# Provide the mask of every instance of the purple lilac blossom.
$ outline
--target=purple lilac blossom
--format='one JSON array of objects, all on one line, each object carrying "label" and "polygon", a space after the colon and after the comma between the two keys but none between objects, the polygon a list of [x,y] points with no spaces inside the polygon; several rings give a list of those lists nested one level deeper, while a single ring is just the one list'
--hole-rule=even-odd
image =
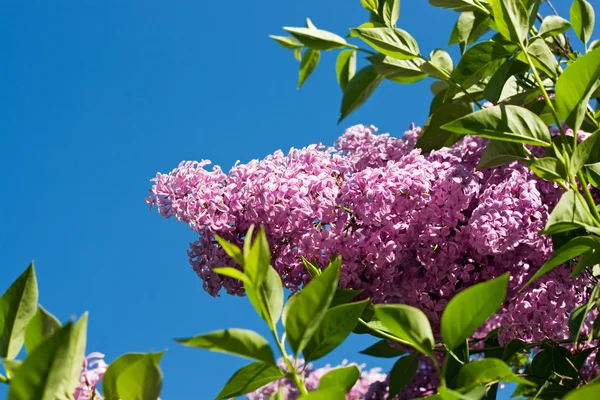
[{"label": "purple lilac blossom", "polygon": [[[253,224],[264,224],[272,250],[272,265],[280,274],[286,287],[294,291],[310,279],[301,262],[301,255],[323,267],[334,253],[343,257],[340,287],[364,290],[363,295],[376,303],[402,303],[418,307],[425,312],[438,333],[440,316],[448,301],[457,293],[472,285],[510,272],[510,280],[507,300],[499,312],[478,333],[478,337],[498,327],[501,344],[516,337],[527,342],[568,338],[567,322],[570,311],[588,300],[591,282],[585,277],[570,279],[567,267],[556,268],[521,293],[517,292],[553,253],[551,237],[538,235],[563,191],[556,184],[538,179],[525,165],[515,162],[499,168],[480,170],[475,169],[488,140],[467,136],[452,146],[424,154],[414,147],[421,128],[412,126],[401,139],[376,134],[376,128],[358,125],[347,129],[331,148],[317,143],[302,149],[291,149],[287,155],[279,150],[263,159],[235,165],[227,174],[215,166],[211,171],[204,169],[210,162],[183,162],[169,174],[157,174],[147,202],[166,218],[173,217],[188,224],[199,236],[188,252],[192,267],[203,281],[204,288],[214,297],[222,290],[229,294],[244,295],[241,282],[215,274],[212,269],[234,264],[213,238],[217,234],[238,245],[242,244],[247,229]],[[587,135],[578,131],[578,139],[583,140]]]},{"label": "purple lilac blossom", "polygon": [[73,393],[75,400],[101,400],[104,398],[97,392],[97,387],[108,367],[108,366],[103,359],[105,354],[95,352],[88,355],[84,360],[79,384]]}]

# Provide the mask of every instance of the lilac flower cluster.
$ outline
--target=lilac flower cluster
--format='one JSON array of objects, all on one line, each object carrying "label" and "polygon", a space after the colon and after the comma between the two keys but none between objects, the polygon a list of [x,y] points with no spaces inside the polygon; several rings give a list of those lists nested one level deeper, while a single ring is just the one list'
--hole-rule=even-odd
[{"label": "lilac flower cluster", "polygon": [[553,251],[551,238],[538,234],[563,191],[556,185],[539,179],[526,167],[516,162],[503,167],[478,171],[476,167],[487,140],[467,136],[453,146],[424,154],[414,147],[421,128],[412,127],[401,139],[376,134],[376,128],[359,125],[348,128],[332,148],[317,144],[301,149],[293,149],[286,155],[279,151],[263,159],[236,165],[226,174],[218,166],[209,171],[204,168],[209,162],[183,162],[169,174],[157,174],[147,202],[166,218],[173,217],[187,224],[200,235],[188,252],[192,266],[212,296],[224,289],[229,294],[243,295],[241,282],[214,274],[213,268],[234,264],[214,240],[215,233],[240,246],[251,223],[265,225],[272,250],[273,265],[289,289],[296,290],[309,279],[301,261],[301,255],[323,267],[333,253],[343,257],[340,287],[364,290],[364,295],[376,303],[402,303],[415,306],[426,312],[437,332],[441,314],[447,303],[455,294],[472,285],[510,272],[508,299],[498,314],[480,331],[480,336],[499,326],[501,343],[516,338],[531,342],[545,338],[564,339],[568,337],[567,323],[569,312],[589,298],[589,283],[585,278],[569,279],[567,268],[558,268],[522,292],[517,291],[549,257]]},{"label": "lilac flower cluster", "polygon": [[103,397],[98,392],[97,387],[108,367],[108,365],[103,361],[104,354],[95,352],[88,355],[84,360],[79,384],[73,394],[75,400],[103,400]]}]

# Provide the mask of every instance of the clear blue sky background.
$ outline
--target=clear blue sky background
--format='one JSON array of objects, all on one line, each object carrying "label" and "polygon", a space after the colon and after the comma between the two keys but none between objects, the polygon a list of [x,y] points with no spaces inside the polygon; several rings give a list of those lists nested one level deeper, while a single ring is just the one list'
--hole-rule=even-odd
[{"label": "clear blue sky background", "polygon": [[[186,251],[194,235],[186,226],[150,213],[144,201],[156,171],[168,172],[182,160],[209,159],[227,169],[235,162],[261,158],[276,150],[304,146],[316,141],[331,144],[346,126],[358,123],[375,124],[383,131],[400,137],[411,122],[424,123],[431,97],[428,80],[409,87],[386,81],[368,103],[340,126],[336,125],[341,95],[334,75],[335,53],[323,54],[320,66],[301,91],[295,90],[298,64],[290,53],[268,39],[267,34],[281,34],[282,25],[302,26],[307,15],[321,28],[344,34],[369,18],[358,0],[246,1],[213,2],[195,1],[31,1],[3,0],[0,4],[0,165],[2,173],[0,224],[0,290],[4,290],[33,258],[36,263],[42,304],[62,320],[90,311],[88,351],[105,352],[108,362],[124,352],[168,349],[162,364],[165,375],[163,399],[210,399],[245,360],[178,346],[171,339],[229,327],[246,327],[268,334],[245,298],[212,298],[202,290],[201,283],[189,266]],[[425,54],[437,47],[444,47],[457,14],[431,7],[425,0],[403,1],[399,25],[414,35]],[[373,341],[356,336],[322,362],[340,363],[344,357],[389,369],[389,363],[355,354]]]}]

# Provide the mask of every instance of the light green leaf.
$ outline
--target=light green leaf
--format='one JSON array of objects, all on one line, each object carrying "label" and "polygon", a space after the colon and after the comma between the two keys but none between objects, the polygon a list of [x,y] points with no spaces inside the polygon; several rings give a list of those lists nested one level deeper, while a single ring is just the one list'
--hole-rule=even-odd
[{"label": "light green leaf", "polygon": [[244,271],[254,286],[259,287],[264,280],[267,274],[268,267],[270,264],[270,249],[264,228],[262,225],[253,243],[248,252],[244,256]]},{"label": "light green leaf", "polygon": [[269,397],[269,400],[286,400],[284,389],[284,387],[282,386],[280,386],[278,391],[274,394]]},{"label": "light green leaf", "polygon": [[33,262],[11,285],[3,294],[0,298],[0,358],[14,359],[19,353],[24,343],[25,331],[29,321],[35,316],[38,299],[38,291]]},{"label": "light green leaf", "polygon": [[498,31],[507,39],[514,43],[523,43],[527,37],[527,34],[530,27],[528,13],[521,0],[503,0],[501,1],[493,1],[492,4],[495,23]]},{"label": "light green leaf", "polygon": [[425,152],[451,146],[463,137],[459,134],[456,134],[441,127],[453,121],[458,117],[472,114],[473,110],[471,104],[457,103],[448,103],[435,111],[429,118],[425,124],[415,146],[422,149]]},{"label": "light green leaf", "polygon": [[510,105],[500,105],[478,111],[449,123],[442,126],[442,129],[465,135],[467,134],[486,138],[540,146],[551,146],[551,140],[550,132],[544,122],[537,116],[527,109],[521,107]]},{"label": "light green leaf", "polygon": [[244,265],[244,257],[242,251],[239,247],[232,243],[231,243],[217,235],[215,235],[215,238],[227,254],[236,262],[243,267]]},{"label": "light green leaf", "polygon": [[299,73],[298,90],[312,73],[318,64],[320,57],[320,51],[312,49],[307,49],[304,53],[301,59],[301,63]]},{"label": "light green leaf", "polygon": [[330,389],[335,389],[342,390],[347,393],[354,385],[360,377],[360,370],[355,366],[348,366],[346,367],[338,368],[334,369],[323,376],[321,378],[319,382],[319,390]]},{"label": "light green leaf", "polygon": [[268,364],[276,365],[273,354],[268,341],[256,332],[244,329],[237,329],[233,329],[221,330],[185,339],[177,339],[176,341],[187,346],[201,348],[213,351],[232,354],[264,362]]},{"label": "light green leaf", "polygon": [[265,385],[285,376],[283,372],[277,367],[259,362],[257,362],[245,366],[238,370],[229,380],[221,391],[216,397],[215,400],[226,399],[242,395],[253,391]]},{"label": "light green leaf", "polygon": [[571,278],[574,278],[581,274],[584,269],[589,266],[594,266],[600,264],[600,249],[593,248],[587,252],[582,255],[577,264],[573,269],[570,275]]},{"label": "light green leaf", "polygon": [[561,75],[556,82],[556,106],[559,117],[563,120],[576,132],[582,125],[589,100],[591,95],[598,86],[600,78],[600,48],[589,52],[584,56],[570,65]]},{"label": "light green leaf", "polygon": [[26,348],[28,355],[32,352],[34,348],[38,346],[44,339],[56,330],[61,327],[61,324],[56,317],[47,311],[40,305],[39,305],[36,313],[29,323],[25,331],[25,335],[24,339]]},{"label": "light green leaf", "polygon": [[336,75],[342,91],[345,91],[347,84],[352,78],[355,74],[356,70],[356,50],[343,50],[338,56],[336,63]]},{"label": "light green leaf", "polygon": [[594,222],[586,205],[581,195],[573,191],[566,191],[563,195],[551,213],[544,229],[541,233],[546,234],[553,234],[568,231],[579,228],[584,228],[592,232],[600,232],[600,230],[594,226]]},{"label": "light green leaf", "polygon": [[454,296],[447,305],[442,315],[441,322],[441,333],[445,346],[450,349],[454,349],[458,347],[468,338],[489,318],[494,315],[503,304],[506,294],[509,277],[507,273],[497,278],[474,285]]},{"label": "light green leaf", "polygon": [[327,388],[329,389],[319,390],[314,392],[310,392],[305,395],[301,395],[297,400],[346,400],[346,396],[343,390],[335,388]]},{"label": "light green leaf", "polygon": [[395,305],[375,305],[375,314],[387,332],[389,332],[398,338],[404,341],[410,346],[422,353],[431,356],[433,351],[434,340],[432,330],[429,322],[425,314],[417,308],[406,305],[397,304]]},{"label": "light green leaf", "polygon": [[68,393],[72,393],[72,388],[74,388],[80,383],[81,369],[86,352],[87,338],[88,314],[86,311],[82,316],[73,326],[70,338],[68,352],[68,356],[70,360],[70,374],[65,384]]},{"label": "light green leaf", "polygon": [[578,145],[572,155],[570,162],[570,170],[573,175],[577,174],[584,165],[588,163],[588,161],[597,161],[600,157],[600,130],[598,130]]},{"label": "light green leaf", "polygon": [[596,383],[594,384],[590,384],[574,390],[568,393],[562,400],[588,400],[596,398],[600,398],[600,384]]},{"label": "light green leaf", "polygon": [[400,11],[400,0],[382,0],[384,1],[382,13],[382,17],[386,25],[393,27],[396,23],[398,19]]},{"label": "light green leaf", "polygon": [[[529,41],[529,44],[526,49],[528,54],[530,55],[536,67],[550,77],[558,76],[556,71],[557,63],[556,59],[545,41],[541,39]],[[526,62],[526,59],[522,59],[519,55],[519,60]]]},{"label": "light green leaf", "polygon": [[[480,82],[485,78],[495,73],[506,61],[510,54],[502,45],[492,41],[487,41],[476,44],[465,52],[452,74],[452,80],[466,89]],[[455,94],[459,89],[455,89],[448,94]]]},{"label": "light green leaf", "polygon": [[498,359],[489,358],[487,359],[477,360],[468,363],[461,368],[458,379],[458,383],[459,387],[473,387],[493,382],[497,382],[501,381],[506,382],[510,382],[527,385],[534,385],[526,379],[517,376],[506,363]]},{"label": "light green leaf", "polygon": [[556,36],[565,32],[571,27],[571,24],[566,20],[556,15],[552,15],[544,18],[539,31],[539,35],[544,38]]},{"label": "light green leaf", "polygon": [[461,54],[465,52],[467,45],[474,43],[477,40],[490,29],[491,19],[486,14],[479,12],[466,11],[466,12],[461,13],[453,29],[448,45],[456,44],[460,44]]},{"label": "light green leaf", "polygon": [[398,60],[382,54],[378,54],[367,57],[377,72],[385,77],[385,78],[401,84],[412,84],[429,76],[418,67],[423,64],[423,61],[419,59],[411,60]]},{"label": "light green leaf", "polygon": [[283,306],[283,288],[281,279],[274,267],[268,266],[265,280],[259,287],[249,284],[244,285],[248,298],[261,317],[273,328],[280,319]]},{"label": "light green leaf", "polygon": [[[420,65],[420,69],[428,74],[433,77],[444,80],[448,78],[451,74],[453,70],[453,63],[452,59],[449,54],[445,51],[441,49],[435,49],[430,56],[430,60]],[[439,72],[438,69],[441,69],[444,73]]]},{"label": "light green leaf", "polygon": [[311,276],[313,278],[320,275],[321,274],[321,270],[303,257],[302,256],[302,261],[306,270]]},{"label": "light green leaf", "polygon": [[384,77],[375,70],[373,66],[366,66],[357,73],[348,83],[342,99],[341,110],[341,114],[338,123],[345,119],[350,114],[361,106],[366,101],[379,85],[382,81]]},{"label": "light green leaf", "polygon": [[347,43],[345,39],[337,35],[330,32],[314,28],[290,27],[284,27],[284,29],[309,48],[316,50],[329,50],[346,47]]},{"label": "light green leaf", "polygon": [[593,236],[580,236],[573,239],[555,251],[551,258],[543,264],[540,268],[526,284],[524,288],[528,286],[536,280],[558,266],[579,256],[593,249],[600,250],[600,238]]},{"label": "light green leaf", "polygon": [[567,175],[565,167],[561,161],[555,158],[551,157],[544,157],[531,160],[525,162],[531,170],[533,172],[539,177],[546,180],[556,182],[560,181],[564,181],[567,179]]},{"label": "light green leaf", "polygon": [[400,60],[409,60],[418,57],[419,53],[419,49],[417,44],[413,37],[407,32],[398,28],[392,28],[386,27],[384,28],[366,28],[368,29],[354,28],[350,29],[352,36],[358,37],[377,50],[381,53]]},{"label": "light green leaf", "polygon": [[314,333],[304,349],[303,354],[307,362],[318,359],[328,354],[340,345],[350,334],[355,327],[358,321],[369,301],[364,299],[364,301],[340,305],[329,309],[326,313],[321,323]]},{"label": "light green leaf", "polygon": [[338,284],[340,269],[340,263],[333,263],[317,277],[310,282],[301,290],[290,298],[286,307],[287,312],[283,320],[287,339],[295,354],[299,354],[303,350],[319,327],[327,312]]},{"label": "light green leaf", "polygon": [[393,398],[403,390],[413,379],[418,369],[420,355],[416,354],[402,357],[398,359],[392,368],[389,378],[389,398]]},{"label": "light green leaf", "polygon": [[293,37],[271,35],[270,35],[269,36],[269,37],[277,42],[282,46],[287,49],[295,49],[303,45],[298,40]]},{"label": "light green leaf", "polygon": [[216,274],[226,276],[235,279],[239,280],[244,283],[251,283],[249,277],[247,276],[241,271],[235,268],[231,267],[217,267],[219,268],[214,268],[213,270]]},{"label": "light green leaf", "polygon": [[476,169],[493,168],[508,164],[517,161],[523,161],[526,157],[525,151],[523,145],[516,143],[503,141],[491,140],[486,146],[484,151],[478,164]]},{"label": "light green leaf", "polygon": [[363,7],[370,11],[377,12],[378,10],[379,3],[378,0],[361,0]]},{"label": "light green leaf", "polygon": [[[433,6],[442,8],[451,9],[458,11],[465,11],[479,9],[474,0],[429,0],[429,4],[433,5]],[[488,1],[482,1],[485,3]]]},{"label": "light green leaf", "polygon": [[313,29],[313,30],[317,30],[317,28],[313,23],[310,18],[307,17],[306,20],[306,28]]},{"label": "light green leaf", "polygon": [[130,353],[122,355],[113,361],[109,366],[102,380],[102,390],[105,400],[154,400],[159,396],[162,386],[162,372],[158,366],[164,352],[159,353]]},{"label": "light green leaf", "polygon": [[594,28],[595,18],[594,8],[587,0],[574,0],[573,4],[570,10],[570,17],[573,28],[579,38],[586,44],[590,39]]},{"label": "light green leaf", "polygon": [[483,399],[486,394],[487,390],[486,386],[480,386],[476,387],[464,394],[454,390],[452,390],[442,386],[438,388],[438,393],[441,397],[442,400],[479,400]]},{"label": "light green leaf", "polygon": [[521,89],[514,75],[524,72],[529,69],[528,65],[515,59],[511,59],[508,61],[503,63],[501,67],[493,74],[486,86],[484,92],[484,97],[489,101],[496,104],[502,101],[506,98],[517,94]]}]

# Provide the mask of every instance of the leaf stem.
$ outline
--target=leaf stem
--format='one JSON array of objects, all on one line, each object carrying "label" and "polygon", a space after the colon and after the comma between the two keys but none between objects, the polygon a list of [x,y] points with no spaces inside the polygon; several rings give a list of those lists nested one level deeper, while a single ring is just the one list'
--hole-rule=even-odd
[{"label": "leaf stem", "polygon": [[276,330],[273,329],[272,332],[274,338],[283,357],[285,363],[289,370],[291,377],[295,384],[298,388],[302,395],[308,394],[308,391],[302,380],[297,373],[296,368],[290,361],[282,341],[279,340]]},{"label": "leaf stem", "polygon": [[597,209],[595,202],[589,190],[587,181],[586,181],[585,177],[581,171],[578,171],[577,176],[579,178],[582,188],[584,198],[588,204],[589,209],[590,208],[596,224],[598,226],[600,226],[600,214]]}]

